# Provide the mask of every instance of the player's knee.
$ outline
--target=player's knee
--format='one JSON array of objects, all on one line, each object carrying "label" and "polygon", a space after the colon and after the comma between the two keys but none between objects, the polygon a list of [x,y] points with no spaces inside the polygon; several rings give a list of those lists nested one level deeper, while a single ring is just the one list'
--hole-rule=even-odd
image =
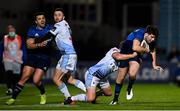
[{"label": "player's knee", "polygon": [[69,78],[71,79],[68,79],[68,83],[74,85],[76,81],[77,80],[73,78]]},{"label": "player's knee", "polygon": [[36,79],[33,79],[33,83],[36,85],[39,85],[40,83],[40,81]]},{"label": "player's knee", "polygon": [[116,83],[120,83],[118,84],[123,83],[124,79],[124,77],[120,77],[116,79]]},{"label": "player's knee", "polygon": [[107,96],[112,96],[112,92],[105,92],[104,95]]},{"label": "player's knee", "polygon": [[89,97],[88,96],[87,101],[90,102],[94,101],[95,97]]}]

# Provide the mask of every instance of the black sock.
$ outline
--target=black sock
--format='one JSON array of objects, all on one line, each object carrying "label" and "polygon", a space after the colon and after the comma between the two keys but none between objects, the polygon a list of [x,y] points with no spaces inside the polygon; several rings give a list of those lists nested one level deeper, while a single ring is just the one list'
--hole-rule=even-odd
[{"label": "black sock", "polygon": [[12,98],[15,99],[16,99],[16,98],[22,90],[24,86],[17,84],[15,87],[14,92],[13,90]]},{"label": "black sock", "polygon": [[41,83],[38,87],[36,84],[36,86],[40,91],[41,96],[43,94],[45,94],[45,89],[43,83]]},{"label": "black sock", "polygon": [[6,82],[8,89],[12,89],[12,78],[13,72],[9,70],[7,71],[6,72]]},{"label": "black sock", "polygon": [[120,84],[116,83],[115,88],[115,92],[113,101],[118,101],[119,95],[123,84]]},{"label": "black sock", "polygon": [[128,93],[129,93],[132,88],[133,85],[135,81],[135,79],[130,79],[129,77],[129,81],[127,89]]}]

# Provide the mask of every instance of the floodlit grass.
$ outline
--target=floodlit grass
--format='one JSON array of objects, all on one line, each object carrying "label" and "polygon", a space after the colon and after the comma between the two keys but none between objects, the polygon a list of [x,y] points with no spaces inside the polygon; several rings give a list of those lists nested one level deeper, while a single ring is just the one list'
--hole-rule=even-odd
[{"label": "floodlit grass", "polygon": [[[8,110],[15,109],[13,110],[23,109],[27,110],[35,109],[39,109],[44,110],[42,109],[65,110],[111,110],[126,109],[131,110],[129,109],[146,110],[152,110],[157,109],[161,110],[180,109],[180,88],[174,85],[166,84],[146,84],[143,83],[139,84],[135,84],[133,90],[134,94],[134,98],[130,101],[125,100],[126,89],[126,85],[123,86],[119,100],[119,104],[114,106],[110,106],[109,104],[114,96],[108,97],[102,96],[97,99],[97,104],[93,104],[84,102],[78,102],[74,105],[66,105],[60,104],[63,102],[64,98],[55,85],[46,85],[47,99],[47,104],[45,105],[39,105],[39,100],[40,98],[38,89],[33,85],[29,85],[29,84],[25,86],[22,92],[18,97],[15,104],[10,106],[5,105],[6,100],[10,99],[5,94],[6,89],[5,85],[0,85],[0,110]],[[84,93],[82,91],[72,86],[68,86],[71,93],[73,95],[80,93]],[[113,85],[112,90],[114,93],[114,87]]]}]

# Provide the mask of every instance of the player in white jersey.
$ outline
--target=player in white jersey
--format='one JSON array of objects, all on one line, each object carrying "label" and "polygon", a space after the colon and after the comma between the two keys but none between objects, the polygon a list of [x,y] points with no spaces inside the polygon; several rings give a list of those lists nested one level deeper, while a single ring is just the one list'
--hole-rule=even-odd
[{"label": "player in white jersey", "polygon": [[135,52],[132,54],[120,54],[120,50],[115,47],[113,48],[111,48],[106,54],[104,58],[100,60],[97,64],[91,67],[86,71],[85,76],[85,83],[87,90],[86,94],[80,94],[75,96],[69,97],[66,101],[65,99],[64,104],[70,104],[74,101],[87,101],[91,102],[95,100],[96,96],[96,88],[97,84],[100,84],[101,90],[102,88],[102,93],[106,96],[111,96],[112,94],[111,88],[109,82],[106,77],[110,74],[118,69],[118,60],[126,60],[137,56],[137,53]]},{"label": "player in white jersey", "polygon": [[75,71],[76,70],[77,56],[75,49],[74,49],[72,41],[70,28],[68,24],[64,19],[64,17],[65,17],[63,12],[62,9],[58,8],[54,11],[54,21],[56,22],[53,29],[49,31],[55,36],[56,36],[55,39],[58,49],[59,47],[60,52],[62,55],[56,67],[55,73],[53,79],[54,83],[58,86],[59,90],[64,94],[65,98],[67,98],[71,96],[64,82],[63,81],[65,77],[66,79],[66,81],[71,84],[83,90],[84,91],[86,91],[85,85],[79,80],[74,79],[72,75]]}]

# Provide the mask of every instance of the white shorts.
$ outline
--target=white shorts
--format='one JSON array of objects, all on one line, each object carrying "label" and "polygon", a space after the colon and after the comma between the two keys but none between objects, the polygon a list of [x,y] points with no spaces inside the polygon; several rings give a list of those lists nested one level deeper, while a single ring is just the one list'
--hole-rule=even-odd
[{"label": "white shorts", "polygon": [[71,54],[67,55],[62,55],[59,61],[58,62],[57,67],[56,65],[56,69],[58,69],[64,72],[65,73],[69,72],[67,71],[74,72],[76,70],[77,56],[76,54]]},{"label": "white shorts", "polygon": [[85,84],[87,89],[91,87],[96,87],[99,83],[100,85],[100,86],[102,89],[110,87],[110,84],[107,78],[102,79],[96,78],[98,77],[91,75],[93,74],[88,73],[90,72],[88,70],[85,74]]}]

